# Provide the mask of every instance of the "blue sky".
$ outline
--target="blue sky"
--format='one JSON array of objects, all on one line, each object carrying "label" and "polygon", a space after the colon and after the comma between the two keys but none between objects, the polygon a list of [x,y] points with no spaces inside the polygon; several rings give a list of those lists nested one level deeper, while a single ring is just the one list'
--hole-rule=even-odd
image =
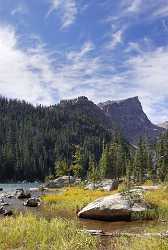
[{"label": "blue sky", "polygon": [[116,100],[134,96],[139,96],[145,111],[151,120],[156,123],[168,120],[168,5],[168,0],[72,0],[0,0],[0,94],[7,97],[23,99],[36,105],[40,103],[46,105],[58,103],[60,99],[71,98],[83,95],[97,103],[108,100]]}]

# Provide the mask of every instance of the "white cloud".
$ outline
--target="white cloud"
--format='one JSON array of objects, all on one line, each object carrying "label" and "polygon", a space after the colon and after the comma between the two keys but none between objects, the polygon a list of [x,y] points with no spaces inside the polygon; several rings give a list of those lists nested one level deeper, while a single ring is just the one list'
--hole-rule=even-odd
[{"label": "white cloud", "polygon": [[57,11],[58,11],[61,19],[61,28],[64,29],[68,27],[74,23],[76,19],[78,13],[76,0],[51,0],[50,4],[50,8],[48,14],[49,16],[52,12]]},{"label": "white cloud", "polygon": [[86,55],[91,51],[95,48],[94,47],[93,42],[92,44],[89,40],[88,42],[86,42],[80,50],[80,51],[77,52],[73,51],[72,51],[67,54],[67,58],[70,59],[74,59],[72,60],[77,61]]},{"label": "white cloud", "polygon": [[46,53],[41,50],[43,49],[36,47],[35,51],[31,50],[23,51],[17,47],[18,45],[18,38],[15,31],[12,27],[0,27],[0,91],[1,95],[4,95],[9,97],[16,98],[24,99],[35,104],[41,102],[45,104],[50,104],[52,101],[51,94],[48,88],[43,84],[46,83],[47,85],[46,77],[53,73],[48,67],[48,59]]},{"label": "white cloud", "polygon": [[[155,122],[164,120],[164,119],[167,114],[167,104],[166,100],[168,99],[168,76],[166,70],[168,66],[168,47],[162,48],[157,48],[153,51],[145,51],[137,56],[130,58],[126,63],[129,69],[127,73],[128,73],[127,77],[131,86],[132,83],[132,91],[136,91],[136,94],[140,96],[144,105],[145,110]],[[161,111],[157,112],[160,106]],[[131,93],[131,88],[130,91]]]},{"label": "white cloud", "polygon": [[[32,44],[34,48],[30,48],[23,50],[18,47],[19,42],[19,38],[12,27],[0,27],[0,92],[1,94],[9,97],[22,99],[35,104],[41,103],[47,105],[55,103],[60,99],[71,97],[75,97],[79,95],[86,95],[91,99],[98,102],[104,98],[110,98],[112,95],[116,97],[117,93],[117,89],[121,89],[119,83],[123,81],[123,77],[114,75],[112,76],[110,72],[114,70],[112,65],[105,62],[99,53],[95,54],[95,49],[92,42],[88,41],[79,49],[69,51],[64,54],[55,53],[53,57],[52,52],[46,50],[44,44],[35,45],[36,43]],[[52,96],[55,92],[56,97]]]},{"label": "white cloud", "polygon": [[[67,51],[63,54],[57,53],[54,54],[46,49],[45,45],[38,41],[38,46],[34,40],[33,46],[24,50],[19,47],[20,38],[12,27],[0,26],[0,93],[8,97],[23,99],[34,104],[42,104],[49,105],[55,103],[60,99],[71,98],[81,95],[85,95],[96,102],[104,101],[110,99],[118,99],[139,95],[145,110],[153,121],[158,122],[164,120],[167,113],[165,102],[168,97],[168,77],[166,69],[168,68],[168,47],[164,48],[158,48],[154,50],[147,50],[137,43],[130,44],[130,49],[135,50],[137,54],[133,56],[128,53],[129,59],[122,62],[120,66],[123,68],[118,71],[114,60],[107,51],[99,52],[91,41],[87,41],[78,49]],[[161,107],[158,114],[158,107]]]}]

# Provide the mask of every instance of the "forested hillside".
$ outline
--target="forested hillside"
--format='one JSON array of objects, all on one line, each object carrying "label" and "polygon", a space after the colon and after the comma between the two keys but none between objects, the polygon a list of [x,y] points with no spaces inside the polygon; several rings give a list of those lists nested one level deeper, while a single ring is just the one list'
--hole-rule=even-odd
[{"label": "forested hillside", "polygon": [[111,178],[126,177],[129,179],[133,177],[138,182],[142,182],[146,177],[163,179],[167,178],[168,148],[168,135],[163,135],[156,145],[149,146],[147,141],[141,138],[137,149],[127,143],[113,123],[112,117],[107,116],[99,107],[85,97],[80,97],[76,99],[67,101],[61,101],[58,105],[47,107],[39,106],[35,107],[23,101],[11,100],[1,97],[0,100],[0,181],[31,180],[42,180],[47,176],[51,175],[55,176],[69,173],[83,178],[87,177],[92,178]]},{"label": "forested hillside", "polygon": [[77,99],[69,102],[63,101],[58,105],[50,107],[43,107],[41,106],[35,107],[22,101],[10,100],[1,97],[0,100],[0,180],[33,179],[43,179],[45,176],[53,173],[56,162],[63,159],[70,165],[77,144],[79,145],[83,152],[85,160],[85,164],[84,168],[88,168],[88,161],[91,156],[97,161],[99,160],[102,149],[102,143],[105,143],[111,140],[113,132],[108,129],[109,126],[108,121],[102,111],[94,104],[83,97]]}]

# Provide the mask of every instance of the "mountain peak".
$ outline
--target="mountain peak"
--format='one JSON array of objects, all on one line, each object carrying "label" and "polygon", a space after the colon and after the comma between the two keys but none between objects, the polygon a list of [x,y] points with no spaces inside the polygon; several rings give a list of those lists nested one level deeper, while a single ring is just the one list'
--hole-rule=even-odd
[{"label": "mountain peak", "polygon": [[131,103],[136,103],[141,105],[140,100],[139,102],[139,97],[137,96],[133,97],[131,97],[126,99],[114,100],[109,100],[102,103],[100,103],[97,105],[101,108],[103,108],[105,106],[115,104],[124,104],[128,102]]},{"label": "mountain peak", "polygon": [[139,100],[138,96],[137,96],[126,99],[115,101],[109,101],[102,103],[98,104],[98,105],[115,123],[117,127],[119,127],[122,133],[128,141],[136,145],[140,137],[145,137],[150,141],[156,139],[163,130],[163,129],[153,124],[152,123],[144,112],[140,101]]}]

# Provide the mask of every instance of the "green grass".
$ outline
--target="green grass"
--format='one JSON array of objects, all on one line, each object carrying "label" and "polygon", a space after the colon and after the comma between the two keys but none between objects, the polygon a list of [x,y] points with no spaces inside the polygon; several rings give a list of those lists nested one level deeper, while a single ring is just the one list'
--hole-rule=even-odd
[{"label": "green grass", "polygon": [[97,240],[88,234],[81,231],[75,222],[61,219],[52,219],[50,222],[44,219],[39,219],[32,215],[22,216],[24,215],[20,215],[15,218],[5,218],[0,221],[0,250],[12,250],[16,249],[23,250],[91,250],[89,249],[97,250]]}]

